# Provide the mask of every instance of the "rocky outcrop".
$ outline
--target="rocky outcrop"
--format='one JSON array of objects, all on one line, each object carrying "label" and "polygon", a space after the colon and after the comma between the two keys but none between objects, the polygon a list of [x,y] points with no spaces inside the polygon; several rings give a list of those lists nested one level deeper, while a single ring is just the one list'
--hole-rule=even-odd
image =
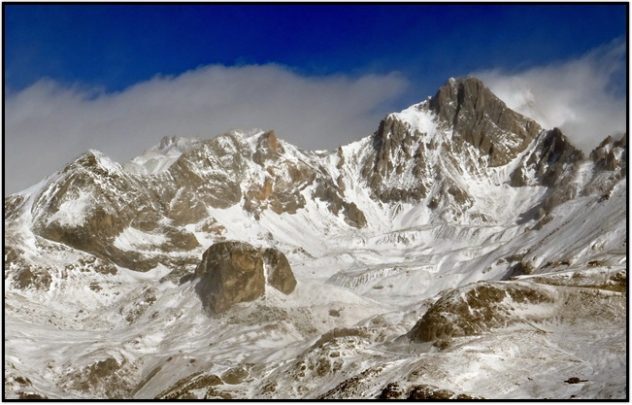
[{"label": "rocky outcrop", "polygon": [[306,201],[301,192],[311,184],[319,175],[316,170],[301,159],[294,159],[287,155],[282,141],[275,135],[274,131],[268,131],[258,136],[255,149],[251,159],[264,170],[265,176],[262,182],[258,181],[250,186],[245,195],[243,207],[247,211],[253,214],[255,218],[259,219],[262,212],[267,209],[279,214],[285,213],[292,214],[305,207]]},{"label": "rocky outcrop", "polygon": [[179,380],[171,386],[156,396],[156,399],[172,400],[175,399],[197,399],[197,396],[195,396],[194,391],[201,391],[205,390],[207,392],[216,386],[222,385],[223,383],[222,379],[218,376],[214,374],[210,374],[203,372],[197,372]]},{"label": "rocky outcrop", "polygon": [[462,400],[485,399],[480,397],[467,394],[458,393],[445,389],[441,389],[437,387],[425,384],[411,386],[404,390],[398,383],[389,383],[383,388],[381,393],[377,397],[378,400],[389,400],[404,399],[421,401],[452,400]]},{"label": "rocky outcrop", "polygon": [[206,250],[200,263],[195,270],[195,274],[198,280],[196,290],[205,308],[214,313],[220,313],[225,311],[235,304],[242,302],[252,301],[264,295],[266,286],[266,272],[269,285],[286,294],[290,294],[296,286],[296,281],[286,257],[278,250],[270,248],[264,250],[256,248],[247,243],[234,241],[227,241],[214,244]]},{"label": "rocky outcrop", "polygon": [[541,186],[549,187],[545,197],[537,207],[532,208],[531,213],[523,219],[536,219],[540,221],[536,227],[540,226],[550,219],[548,216],[555,207],[575,197],[579,192],[577,182],[572,180],[577,176],[579,165],[585,160],[583,152],[572,145],[560,129],[555,128],[551,130],[544,131],[536,138],[529,152],[522,157],[520,163],[511,174],[509,183],[512,187]]},{"label": "rocky outcrop", "polygon": [[243,171],[246,166],[246,153],[245,146],[238,136],[231,134],[225,134],[201,143],[196,147],[182,154],[178,159],[168,170],[166,174],[172,182],[176,184],[176,189],[182,187],[188,195],[195,194],[196,198],[208,206],[218,208],[227,208],[239,202],[242,197],[241,183]]},{"label": "rocky outcrop", "polygon": [[529,319],[514,315],[515,307],[522,305],[534,305],[552,303],[554,299],[545,289],[537,289],[530,285],[517,283],[500,283],[482,282],[459,289],[448,291],[436,302],[429,309],[408,334],[411,339],[420,342],[428,342],[455,337],[476,335],[494,329]]},{"label": "rocky outcrop", "polygon": [[624,133],[620,138],[616,140],[611,136],[606,137],[590,154],[590,158],[594,161],[597,168],[604,170],[619,172],[625,172],[627,165],[627,137]]},{"label": "rocky outcrop", "polygon": [[257,143],[256,150],[253,156],[253,160],[258,164],[263,166],[266,160],[276,160],[284,153],[284,149],[277,137],[274,131],[268,131],[259,136]]},{"label": "rocky outcrop", "polygon": [[[362,169],[362,175],[366,180],[375,197],[385,202],[404,201],[417,201],[425,197],[430,180],[425,166],[424,155],[426,148],[424,143],[419,143],[418,139],[421,134],[416,133],[394,115],[389,115],[380,122],[377,132],[373,136],[373,148],[375,152],[373,159],[369,159]],[[396,185],[385,186],[387,179],[401,177],[405,172],[409,172],[418,179],[414,184],[403,187]]]},{"label": "rocky outcrop", "polygon": [[[527,185],[543,185],[549,187],[557,186],[565,182],[566,179],[573,174],[575,168],[574,165],[584,159],[583,153],[572,145],[564,134],[557,127],[541,134],[536,141],[535,148],[529,155],[524,158],[520,165],[511,175],[511,179],[510,184],[515,187],[519,187]],[[527,173],[533,173],[532,179],[529,179]]]},{"label": "rocky outcrop", "polygon": [[350,203],[343,199],[337,186],[331,182],[322,181],[315,189],[313,193],[313,197],[321,200],[327,203],[327,207],[332,214],[337,215],[342,211],[343,216],[346,223],[356,228],[364,228],[367,224],[366,218],[363,212],[358,208],[356,204],[352,202]]},{"label": "rocky outcrop", "polygon": [[594,163],[593,179],[581,190],[582,195],[592,195],[596,194],[600,195],[599,201],[603,202],[609,199],[613,188],[617,183],[627,175],[627,163],[628,158],[627,151],[627,135],[623,134],[618,140],[608,135],[590,154],[590,158]]}]

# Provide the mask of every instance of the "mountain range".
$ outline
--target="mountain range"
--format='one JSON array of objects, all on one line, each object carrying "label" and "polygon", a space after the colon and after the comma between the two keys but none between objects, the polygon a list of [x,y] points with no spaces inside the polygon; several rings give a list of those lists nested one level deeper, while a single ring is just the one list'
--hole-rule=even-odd
[{"label": "mountain range", "polygon": [[[510,109],[476,77],[449,79],[431,98],[385,117],[371,135],[332,151],[304,151],[282,140],[273,130],[236,130],[208,139],[169,137],[123,165],[92,149],[28,190],[9,195],[4,199],[5,395],[9,398],[417,398],[626,398],[627,206],[627,134],[608,136],[589,154],[582,153],[558,128],[547,128]],[[230,295],[230,301],[207,301],[209,293]],[[244,280],[246,267],[259,275]],[[223,272],[210,280],[206,270]]]}]

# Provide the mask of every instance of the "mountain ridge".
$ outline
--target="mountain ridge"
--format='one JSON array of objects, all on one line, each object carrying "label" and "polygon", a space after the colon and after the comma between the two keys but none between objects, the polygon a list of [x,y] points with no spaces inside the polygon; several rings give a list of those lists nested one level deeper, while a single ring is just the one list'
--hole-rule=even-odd
[{"label": "mountain ridge", "polygon": [[[419,391],[422,383],[460,394],[504,398],[573,395],[583,397],[622,396],[621,365],[616,356],[625,344],[625,332],[620,326],[624,307],[627,266],[627,135],[619,139],[608,137],[586,157],[558,128],[548,129],[511,110],[476,78],[450,79],[433,97],[383,118],[374,133],[331,151],[304,151],[279,138],[273,130],[232,131],[210,139],[165,138],[129,162],[120,165],[98,151],[89,151],[30,189],[5,197],[5,302],[8,327],[5,389],[13,396],[32,394],[57,398],[120,397],[237,398],[376,397],[387,391],[404,396]],[[280,252],[294,272],[296,286],[289,295],[268,289],[254,300],[233,305],[222,316],[208,315],[199,299],[193,275],[207,249],[223,241],[238,241]],[[586,386],[553,385],[562,369],[593,380]],[[490,356],[520,356],[464,381],[457,370],[488,370]],[[591,355],[585,348],[603,339],[614,339]],[[525,383],[522,365],[543,375]],[[21,347],[25,335],[40,348],[31,352]],[[544,352],[550,360],[536,360]]]}]

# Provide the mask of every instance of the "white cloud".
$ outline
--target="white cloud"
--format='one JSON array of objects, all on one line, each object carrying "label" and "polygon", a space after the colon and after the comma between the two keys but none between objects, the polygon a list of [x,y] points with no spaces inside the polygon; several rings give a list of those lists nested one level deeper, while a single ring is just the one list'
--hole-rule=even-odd
[{"label": "white cloud", "polygon": [[172,135],[209,138],[234,128],[253,128],[274,129],[281,138],[305,149],[334,148],[372,133],[382,117],[393,108],[388,105],[404,92],[408,84],[402,76],[395,73],[384,75],[305,77],[277,65],[235,67],[207,66],[172,77],[158,76],[117,93],[104,93],[94,89],[84,89],[74,86],[66,87],[49,80],[43,80],[7,98],[5,103],[6,121],[5,143],[6,151],[6,192],[13,192],[31,185],[58,169],[89,148],[100,150],[118,161],[125,161],[141,153],[165,136]]},{"label": "white cloud", "polygon": [[[282,66],[272,64],[240,67],[206,66],[173,77],[159,76],[116,93],[105,93],[96,89],[62,85],[50,80],[42,80],[17,93],[9,95],[5,102],[5,144],[6,192],[13,192],[34,184],[90,148],[100,150],[116,160],[123,162],[141,153],[164,137],[172,135],[209,138],[234,128],[275,129],[281,138],[305,149],[331,149],[373,133],[384,114],[406,107],[394,104],[410,86],[406,79],[397,73],[354,77],[335,75],[315,77],[299,75]],[[560,127],[578,147],[588,152],[607,135],[625,131],[626,107],[625,95],[611,92],[617,78],[624,77],[626,50],[624,41],[620,40],[592,51],[578,59],[516,72],[489,70],[476,73],[509,107],[535,119],[547,128]]]},{"label": "white cloud", "polygon": [[625,77],[626,46],[624,41],[618,40],[614,42],[595,49],[575,60],[538,67],[519,72],[508,72],[500,70],[490,70],[472,74],[478,77],[511,108],[534,119],[547,128],[559,127],[571,140],[576,146],[587,152],[591,150],[608,135],[625,132],[627,107],[624,91],[613,91],[617,86],[624,90],[628,83],[616,83]]}]

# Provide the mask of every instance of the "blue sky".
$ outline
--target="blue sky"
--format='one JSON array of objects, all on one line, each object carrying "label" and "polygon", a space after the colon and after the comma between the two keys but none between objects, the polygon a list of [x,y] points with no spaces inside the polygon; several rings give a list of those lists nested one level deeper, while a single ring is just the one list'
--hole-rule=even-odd
[{"label": "blue sky", "polygon": [[101,87],[109,91],[117,91],[158,74],[177,74],[199,66],[211,64],[233,65],[279,63],[305,75],[381,73],[399,71],[412,80],[415,90],[425,93],[432,91],[448,77],[491,68],[520,69],[576,57],[601,44],[625,36],[626,5],[606,5],[402,5],[398,6],[376,5],[260,5],[256,6],[224,5],[161,6],[99,5],[6,5],[6,79],[10,89],[19,90],[44,77],[67,83],[78,83]]},{"label": "blue sky", "polygon": [[371,134],[386,114],[398,111],[433,94],[449,77],[476,74],[510,107],[533,118],[547,128],[559,126],[576,145],[589,152],[604,136],[626,129],[627,3],[616,5],[322,5],[46,5],[4,5],[5,118],[6,186],[9,193],[32,185],[88,149],[98,149],[121,163],[139,154],[166,136],[210,138],[233,128],[274,129],[281,138],[305,149],[331,149]]}]

